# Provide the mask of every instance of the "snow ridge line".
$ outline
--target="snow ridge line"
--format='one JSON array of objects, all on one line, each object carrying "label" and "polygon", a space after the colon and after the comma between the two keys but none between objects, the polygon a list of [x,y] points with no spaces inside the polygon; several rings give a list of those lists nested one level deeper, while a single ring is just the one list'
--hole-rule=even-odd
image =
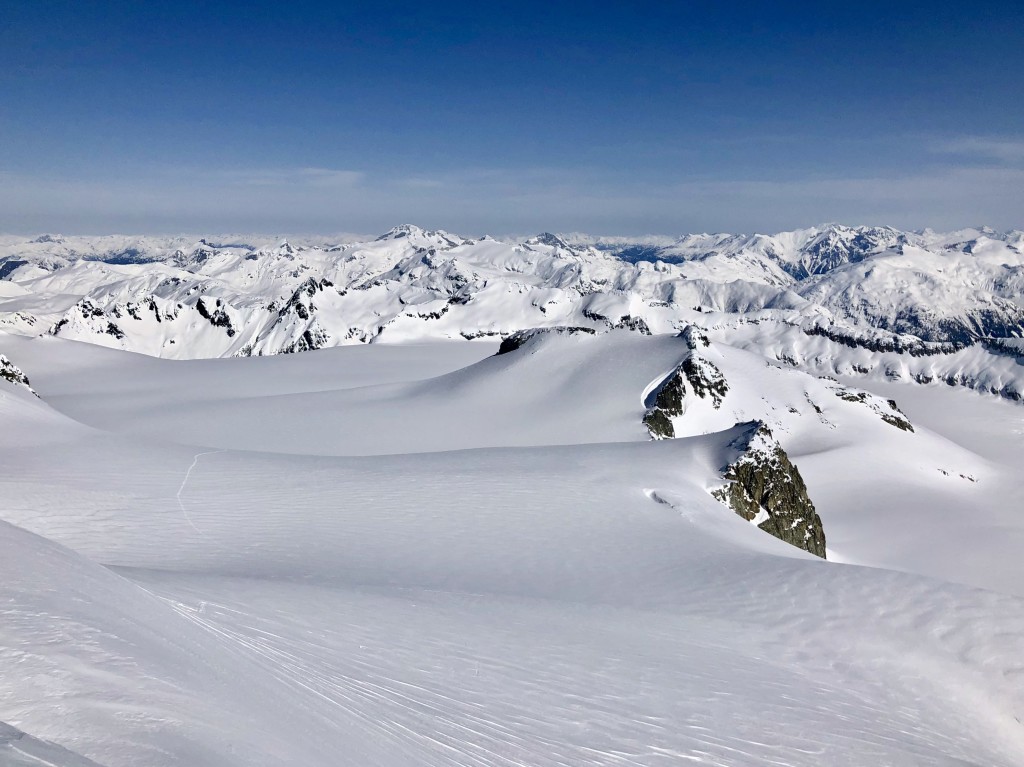
[{"label": "snow ridge line", "polygon": [[192,472],[197,465],[200,457],[213,454],[226,452],[224,449],[219,450],[200,452],[195,455],[192,462],[187,471],[175,496],[178,505],[185,519],[194,530],[202,535],[206,535],[195,524],[189,515],[181,499],[181,495],[185,488]]}]

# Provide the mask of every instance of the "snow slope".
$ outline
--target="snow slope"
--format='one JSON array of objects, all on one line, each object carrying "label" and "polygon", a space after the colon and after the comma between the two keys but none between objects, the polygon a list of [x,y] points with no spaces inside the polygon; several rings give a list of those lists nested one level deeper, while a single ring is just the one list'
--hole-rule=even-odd
[{"label": "snow slope", "polygon": [[[19,538],[6,544],[23,556],[5,560],[4,587],[26,618],[9,628],[4,645],[34,660],[3,676],[5,715],[27,729],[109,764],[176,763],[186,753],[191,764],[333,763],[372,764],[650,764],[685,755],[731,764],[790,763],[1015,764],[1024,746],[1012,717],[1021,708],[1018,659],[1024,608],[1019,600],[905,575],[813,562],[727,513],[702,488],[718,462],[718,436],[654,443],[477,451],[358,459],[216,453],[144,471],[155,451],[124,451],[95,443],[87,477],[66,470],[79,449],[50,454],[65,467],[60,485],[14,466],[24,485],[4,491],[30,500],[17,520],[120,570],[128,581],[41,541],[45,556]],[[120,498],[104,497],[115,469],[98,474],[117,455]],[[60,679],[48,694],[34,681],[41,672]],[[53,623],[62,627],[57,647],[39,632]],[[78,498],[78,507],[58,515],[60,496]]]},{"label": "snow slope", "polygon": [[[351,345],[294,355],[174,360],[50,336],[0,335],[0,350],[29,377],[32,387],[0,380],[0,723],[0,759],[13,764],[120,765],[652,765],[689,762],[726,765],[1016,765],[1024,762],[1024,602],[1019,555],[1024,539],[1014,458],[1024,445],[1011,417],[1020,405],[948,386],[886,382],[872,370],[840,383],[786,365],[783,342],[804,338],[828,370],[830,349],[842,363],[866,349],[810,333],[788,314],[761,319],[697,311],[708,331],[653,335],[609,327],[646,305],[629,291],[580,293],[580,275],[595,267],[557,237],[525,241],[515,256],[503,244],[407,229],[351,254],[370,275],[403,246],[494,249],[471,268],[469,256],[430,266],[415,258],[363,293],[402,294],[396,338],[432,338],[405,328],[415,289],[458,297],[461,274],[480,288],[426,326],[485,299],[508,312],[480,311],[504,331],[524,321],[521,296],[550,296],[541,315],[579,321],[594,331],[527,333],[498,351],[497,340]],[[744,420],[767,422],[803,475],[828,535],[829,563],[763,533],[713,498]],[[674,439],[651,440],[643,419],[659,386],[688,362],[728,384],[718,403],[688,379]],[[997,440],[973,439],[949,414],[962,399]],[[480,274],[485,267],[519,274],[523,290]],[[201,268],[235,273],[229,254],[210,254]],[[169,265],[113,264],[135,280]],[[319,285],[292,304],[310,310],[332,286]],[[540,276],[533,253],[548,253],[560,267]],[[226,328],[206,320],[197,349]],[[664,331],[685,317],[650,313]],[[225,293],[224,314],[244,332]],[[299,249],[281,246],[281,264]]]},{"label": "snow slope", "polygon": [[[513,353],[474,359],[494,348],[455,343],[423,346],[344,347],[300,356],[178,362],[131,356],[55,339],[7,340],[0,350],[32,364],[34,382],[52,403],[77,420],[110,432],[217,450],[254,450],[315,456],[380,455],[480,448],[647,441],[643,419],[652,391],[691,351],[682,338],[645,336],[619,331],[602,335],[540,335]],[[907,433],[881,418],[895,413],[885,401],[849,401],[843,397],[858,394],[832,381],[769,365],[763,357],[716,342],[700,352],[720,368],[731,387],[719,410],[695,395],[679,426],[679,434],[700,434],[732,428],[734,423],[756,419],[768,424],[799,467],[825,520],[831,556],[1021,593],[1015,552],[1024,542],[1017,519],[1016,484],[1011,467],[983,457],[923,427]],[[395,371],[403,362],[413,368],[442,375],[403,383]],[[969,540],[973,543],[951,559],[945,541]],[[898,524],[892,520],[893,508],[901,509]]]}]

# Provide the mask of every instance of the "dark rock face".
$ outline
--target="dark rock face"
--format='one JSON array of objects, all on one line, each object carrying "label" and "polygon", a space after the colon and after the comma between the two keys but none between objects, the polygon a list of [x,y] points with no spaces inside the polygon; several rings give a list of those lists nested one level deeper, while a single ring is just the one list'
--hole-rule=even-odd
[{"label": "dark rock face", "polygon": [[802,328],[805,335],[824,337],[836,343],[852,348],[863,348],[873,352],[893,352],[901,354],[908,354],[913,357],[921,357],[954,354],[972,345],[972,341],[952,340],[930,341],[904,335],[893,335],[890,339],[879,338],[867,334],[860,336],[850,334],[833,327],[825,327],[816,325],[809,328]]},{"label": "dark rock face", "polygon": [[671,419],[684,413],[684,402],[688,391],[701,398],[711,398],[714,408],[719,409],[729,388],[724,376],[717,366],[700,354],[700,350],[710,346],[710,340],[697,328],[689,325],[680,336],[687,343],[689,353],[677,367],[660,385],[653,394],[653,401],[643,419],[653,439],[670,439],[676,437]]},{"label": "dark rock face", "polygon": [[627,329],[641,334],[650,336],[652,333],[649,327],[643,318],[639,317],[634,317],[630,315],[625,315],[612,327],[615,329]]},{"label": "dark rock face", "polygon": [[[596,331],[590,328],[582,327],[567,327],[541,328],[535,328],[517,331],[508,335],[503,339],[495,356],[506,354],[517,350],[523,346],[531,339],[539,335],[546,333],[574,335],[581,333],[589,335],[595,335]],[[467,338],[478,337],[476,336],[467,336],[464,332],[462,335]]]},{"label": "dark rock face", "polygon": [[886,403],[894,413],[882,413],[881,417],[884,422],[897,428],[904,431],[914,432],[914,428],[903,412],[899,408],[895,400],[889,398]]},{"label": "dark rock face", "polygon": [[22,370],[15,365],[4,355],[0,354],[0,379],[5,380],[16,385],[21,385],[37,396],[36,392],[31,388],[29,380]]},{"label": "dark rock face", "polygon": [[710,339],[699,327],[692,325],[688,325],[679,335],[691,350],[697,350],[702,347],[706,348],[710,346]]},{"label": "dark rock face", "polygon": [[743,451],[737,460],[722,469],[728,484],[712,494],[746,520],[757,523],[759,528],[788,543],[822,558],[826,556],[826,543],[822,523],[808,495],[806,486],[798,470],[764,424],[758,421],[747,423],[748,429],[731,445]]},{"label": "dark rock face", "polygon": [[728,385],[721,371],[713,364],[707,360],[692,354],[681,365],[682,370],[696,395],[702,398],[710,397],[716,409],[720,407],[724,398],[728,391]]},{"label": "dark rock face", "polygon": [[648,412],[644,417],[644,423],[647,427],[650,434],[653,439],[671,439],[675,437],[674,428],[671,421],[664,411],[659,409],[655,409]]},{"label": "dark rock face", "polygon": [[884,401],[880,398],[867,392],[851,389],[847,387],[837,385],[832,388],[837,397],[848,402],[861,403],[877,414],[882,421],[903,431],[914,433],[914,427],[899,408],[895,400],[889,399]]},{"label": "dark rock face", "polygon": [[671,418],[682,414],[686,392],[681,364],[661,385],[656,392],[653,406],[648,410],[643,419],[653,439],[671,439],[675,437],[675,433]]},{"label": "dark rock face", "polygon": [[318,280],[311,277],[298,286],[291,296],[278,311],[278,315],[283,318],[289,314],[293,314],[304,320],[308,320],[315,308],[310,299],[327,288],[333,287],[333,283],[326,279]]},{"label": "dark rock face", "polygon": [[237,333],[232,325],[231,320],[222,304],[221,299],[216,299],[215,309],[212,312],[205,304],[202,297],[197,300],[196,307],[199,314],[210,322],[212,326],[225,328],[228,336],[232,337]]},{"label": "dark rock face", "polygon": [[[331,337],[320,327],[315,319],[311,324],[302,334],[298,340],[282,349],[279,353],[286,354],[297,353],[319,349],[327,345]],[[251,348],[248,355],[251,356]]]},{"label": "dark rock face", "polygon": [[888,351],[918,357],[952,354],[978,343],[985,344],[992,338],[1015,337],[1024,332],[1024,311],[1009,301],[1000,301],[995,309],[978,308],[960,318],[933,318],[918,310],[904,310],[892,318],[884,317],[873,318],[870,324],[872,328],[893,334],[890,339],[879,338],[872,334],[857,336],[833,327],[814,326],[803,330],[807,335],[820,336],[852,348],[863,348],[878,352]]}]

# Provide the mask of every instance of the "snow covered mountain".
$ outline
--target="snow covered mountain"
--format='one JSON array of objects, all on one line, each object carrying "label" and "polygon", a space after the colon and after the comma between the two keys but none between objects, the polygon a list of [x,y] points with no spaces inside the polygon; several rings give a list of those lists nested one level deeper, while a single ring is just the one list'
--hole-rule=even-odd
[{"label": "snow covered mountain", "polygon": [[839,327],[855,334],[872,329],[932,342],[971,344],[981,339],[1024,336],[1024,233],[978,229],[947,234],[899,232],[890,228],[829,226],[768,236],[690,235],[671,241],[652,237],[637,241],[546,234],[519,240],[472,239],[406,225],[371,240],[273,242],[257,238],[66,238],[46,235],[27,242],[5,237],[0,250],[0,323],[17,332],[44,333],[171,358],[274,354],[355,343],[500,336],[523,328],[568,325],[600,329],[626,324],[661,332],[677,332],[701,313],[743,315],[767,309],[803,326]]},{"label": "snow covered mountain", "polygon": [[628,242],[549,234],[503,242],[402,226],[372,240],[268,241],[249,238],[44,238],[6,242],[0,298],[0,710],[0,763],[66,767],[352,765],[466,767],[655,765],[682,760],[734,765],[1018,765],[1024,758],[1022,523],[1017,462],[1024,445],[1021,235],[978,231],[945,235],[834,227],[763,237],[704,235]]},{"label": "snow covered mountain", "polygon": [[865,374],[889,380],[944,381],[1020,399],[1024,391],[1024,368],[1016,341],[1024,332],[1024,233],[977,229],[944,234],[834,225],[771,235],[689,235],[679,238],[604,238],[547,234],[519,239],[468,238],[404,224],[374,239],[351,237],[289,241],[237,236],[190,238],[40,236],[29,241],[5,237],[0,248],[0,329],[30,335],[46,334],[162,357],[182,359],[280,354],[350,344],[493,338],[536,327],[580,327],[599,332],[622,326],[644,333],[675,333],[695,322],[726,343],[771,349],[775,359],[816,373]]}]

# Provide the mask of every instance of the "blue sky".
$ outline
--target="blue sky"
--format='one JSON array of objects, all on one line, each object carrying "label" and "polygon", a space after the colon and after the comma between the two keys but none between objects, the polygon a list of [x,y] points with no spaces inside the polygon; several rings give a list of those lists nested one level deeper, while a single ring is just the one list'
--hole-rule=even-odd
[{"label": "blue sky", "polygon": [[578,230],[614,234],[781,230],[828,221],[944,228],[986,223],[1001,228],[1024,227],[1024,13],[1018,4],[620,2],[606,8],[583,3],[225,2],[8,2],[0,4],[0,230],[90,232],[375,232],[406,221],[472,234]]}]

